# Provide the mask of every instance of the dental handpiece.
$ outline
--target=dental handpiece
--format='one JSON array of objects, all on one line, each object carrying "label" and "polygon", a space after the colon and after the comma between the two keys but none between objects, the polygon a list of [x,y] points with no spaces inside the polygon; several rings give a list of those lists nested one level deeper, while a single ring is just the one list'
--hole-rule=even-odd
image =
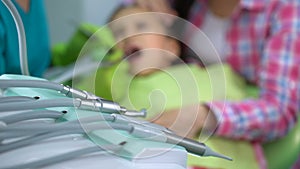
[{"label": "dental handpiece", "polygon": [[166,132],[165,131],[165,135],[167,136],[167,143],[176,144],[186,148],[187,151],[194,154],[202,156],[212,156],[221,158],[232,161],[232,158],[226,156],[218,153],[214,151],[207,146],[203,143],[187,138],[179,136],[178,135]]},{"label": "dental handpiece", "polygon": [[[121,106],[117,103],[112,101],[106,100],[86,91],[81,90],[62,85],[54,82],[42,80],[14,80],[2,79],[0,82],[0,88],[23,87],[35,88],[48,89],[52,90],[57,91],[69,97],[70,98],[74,98],[74,100],[62,100],[58,101],[52,100],[47,103],[42,103],[42,105],[38,106],[39,101],[35,101],[35,106],[31,105],[33,104],[24,105],[23,109],[32,109],[33,107],[42,108],[47,108],[47,106],[54,107],[64,107],[64,106],[68,107],[73,106],[82,109],[105,112],[108,113],[119,113],[127,116],[136,117],[145,117],[147,112],[143,109],[139,111],[129,110]],[[17,109],[13,105],[10,109]],[[5,111],[2,108],[0,111]],[[11,111],[8,108],[7,111]],[[9,105],[4,107],[7,108]],[[1,103],[0,107],[2,107]]]},{"label": "dental handpiece", "polygon": [[141,111],[132,110],[128,110],[124,107],[119,105],[118,103],[109,100],[101,99],[103,98],[99,98],[97,99],[90,99],[86,100],[76,99],[76,100],[80,101],[80,105],[78,105],[78,108],[83,109],[95,111],[98,111],[112,114],[113,113],[118,113],[126,116],[135,117],[146,117],[146,115],[147,113],[145,109],[139,110]]},{"label": "dental handpiece", "polygon": [[144,126],[136,124],[128,124],[132,126],[133,126],[132,131],[129,133],[131,134],[141,138],[148,139],[155,141],[157,141],[169,143],[174,145],[178,145],[185,148],[188,152],[196,155],[203,156],[212,156],[232,161],[232,158],[226,156],[218,153],[214,151],[204,144],[204,143],[193,140],[188,138],[182,137],[178,135],[170,130],[163,130],[160,128]]},{"label": "dental handpiece", "polygon": [[[111,101],[103,99],[82,99],[64,98],[61,98],[57,99],[38,100],[22,102],[14,103],[16,102],[8,103],[0,103],[0,112],[14,111],[29,110],[45,108],[56,107],[74,107],[79,109],[86,110],[95,111],[103,113],[115,113],[122,114],[127,116],[136,117],[145,117],[146,115],[146,111],[144,110],[138,111],[132,110],[128,110],[124,107],[120,106],[118,103]],[[18,106],[15,105],[18,104]]]},{"label": "dental handpiece", "polygon": [[[231,158],[215,152],[203,143],[187,138],[179,136],[171,130],[160,125],[146,121],[128,117],[124,116],[120,114],[111,114],[109,115],[105,115],[102,117],[106,119],[107,121],[109,118],[112,123],[127,124],[132,127],[130,134],[134,135],[140,138],[149,139],[155,141],[165,142],[168,143],[178,145],[183,147],[189,152],[197,155],[204,156],[212,156],[222,158],[228,160],[232,160]],[[88,118],[82,119],[79,121],[84,122],[88,122],[99,121],[99,117],[94,117],[92,118]]]}]

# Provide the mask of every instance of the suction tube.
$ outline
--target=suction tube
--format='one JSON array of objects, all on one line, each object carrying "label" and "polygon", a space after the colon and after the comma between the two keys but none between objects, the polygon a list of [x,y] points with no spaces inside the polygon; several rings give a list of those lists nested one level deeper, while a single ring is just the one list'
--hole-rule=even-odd
[{"label": "suction tube", "polygon": [[21,18],[16,8],[12,2],[10,1],[12,0],[2,0],[3,3],[7,8],[11,14],[14,20],[16,27],[18,35],[19,53],[20,61],[21,71],[23,75],[30,75],[28,65],[27,54],[27,50],[26,37],[23,23]]}]

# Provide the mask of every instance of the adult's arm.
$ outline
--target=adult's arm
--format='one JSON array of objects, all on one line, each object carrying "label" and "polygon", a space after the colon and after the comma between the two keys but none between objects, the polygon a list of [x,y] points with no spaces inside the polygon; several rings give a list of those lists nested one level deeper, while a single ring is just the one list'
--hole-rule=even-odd
[{"label": "adult's arm", "polygon": [[260,95],[258,99],[251,99],[238,102],[225,102],[225,106],[223,102],[214,102],[209,107],[222,118],[219,119],[219,125],[216,134],[232,138],[262,141],[271,140],[285,135],[294,125],[297,120],[297,116],[299,111],[300,99],[300,49],[300,2],[297,0],[290,0],[286,1],[282,0],[278,5],[272,17],[271,24],[270,37],[265,45],[260,67],[260,75],[259,79]]}]

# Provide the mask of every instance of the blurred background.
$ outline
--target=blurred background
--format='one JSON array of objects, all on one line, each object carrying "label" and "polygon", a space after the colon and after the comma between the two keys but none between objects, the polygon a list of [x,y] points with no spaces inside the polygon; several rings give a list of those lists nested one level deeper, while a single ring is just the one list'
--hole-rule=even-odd
[{"label": "blurred background", "polygon": [[48,20],[50,37],[51,41],[51,45],[61,42],[66,42],[74,32],[77,25],[76,24],[83,22],[87,22],[92,23],[98,25],[104,25],[108,17],[112,11],[117,5],[121,0],[62,0],[45,0],[45,4]]}]

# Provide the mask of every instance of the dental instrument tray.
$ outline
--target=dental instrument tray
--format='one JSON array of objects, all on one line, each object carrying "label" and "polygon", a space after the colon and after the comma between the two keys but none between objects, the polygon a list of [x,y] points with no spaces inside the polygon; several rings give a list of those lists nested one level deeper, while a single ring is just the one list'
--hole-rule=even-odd
[{"label": "dental instrument tray", "polygon": [[7,75],[0,76],[0,138],[1,142],[0,147],[0,168],[12,169],[27,168],[39,168],[54,169],[67,168],[78,169],[85,168],[90,169],[99,168],[120,168],[137,169],[142,168],[169,169],[181,169],[186,168],[187,152],[202,156],[213,156],[228,159],[229,158],[214,152],[202,143],[178,136],[173,132],[159,125],[148,122],[135,117],[143,117],[147,114],[145,110],[136,111],[134,110],[128,110],[117,103],[98,97],[90,93],[35,77],[19,75]]}]

